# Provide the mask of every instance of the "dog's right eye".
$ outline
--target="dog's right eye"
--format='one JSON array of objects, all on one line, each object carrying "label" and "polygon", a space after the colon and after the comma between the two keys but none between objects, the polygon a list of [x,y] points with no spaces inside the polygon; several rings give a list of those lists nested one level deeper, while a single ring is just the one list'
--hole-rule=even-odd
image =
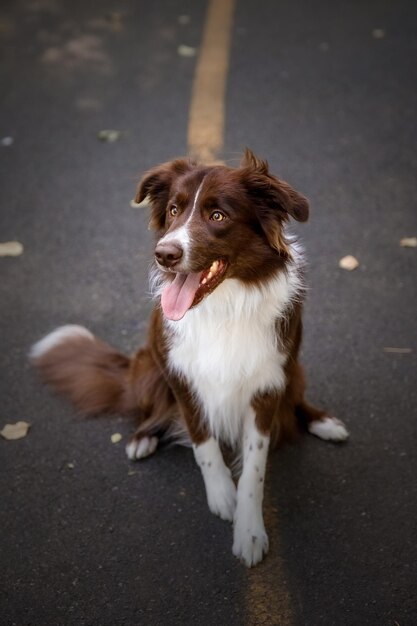
[{"label": "dog's right eye", "polygon": [[176,215],[177,217],[179,210],[178,212],[178,207],[176,205],[172,205],[169,211],[171,216],[175,217]]}]

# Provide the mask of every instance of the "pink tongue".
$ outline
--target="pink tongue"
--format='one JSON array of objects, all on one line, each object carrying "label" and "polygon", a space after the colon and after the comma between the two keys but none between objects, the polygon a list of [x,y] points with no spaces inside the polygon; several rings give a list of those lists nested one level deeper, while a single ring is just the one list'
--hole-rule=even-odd
[{"label": "pink tongue", "polygon": [[163,290],[161,298],[161,304],[164,314],[169,320],[176,321],[181,319],[192,305],[196,292],[198,288],[202,272],[198,273],[184,274],[176,274],[175,280]]}]

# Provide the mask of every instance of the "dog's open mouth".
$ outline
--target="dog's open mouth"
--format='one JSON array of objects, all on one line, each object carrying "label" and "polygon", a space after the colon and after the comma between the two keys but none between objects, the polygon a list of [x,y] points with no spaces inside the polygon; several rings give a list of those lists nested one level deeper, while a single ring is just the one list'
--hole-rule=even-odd
[{"label": "dog's open mouth", "polygon": [[173,281],[163,289],[161,300],[161,304],[164,314],[169,320],[176,321],[180,320],[188,310],[199,303],[203,298],[214,290],[220,283],[223,279],[228,264],[222,260],[217,260],[212,263],[210,267],[202,272],[185,274],[177,273]]}]

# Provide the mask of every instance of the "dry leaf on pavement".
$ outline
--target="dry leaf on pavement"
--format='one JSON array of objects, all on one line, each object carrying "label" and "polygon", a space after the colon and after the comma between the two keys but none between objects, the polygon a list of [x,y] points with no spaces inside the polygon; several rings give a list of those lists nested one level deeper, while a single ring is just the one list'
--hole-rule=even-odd
[{"label": "dry leaf on pavement", "polygon": [[115,433],[111,435],[111,440],[113,444],[120,442],[122,439],[122,435],[119,433]]},{"label": "dry leaf on pavement", "polygon": [[143,202],[137,203],[133,198],[130,202],[130,207],[133,208],[139,208],[146,207],[149,205],[149,201],[147,197],[142,201]]},{"label": "dry leaf on pavement", "polygon": [[179,55],[183,57],[194,57],[196,53],[196,48],[194,47],[189,46],[185,45],[180,45],[177,50]]},{"label": "dry leaf on pavement", "polygon": [[116,11],[113,11],[106,15],[106,19],[115,33],[116,32],[121,32],[123,29],[123,18],[124,18],[123,14]]},{"label": "dry leaf on pavement", "polygon": [[412,248],[417,247],[417,237],[405,237],[400,240],[400,246],[403,247],[410,247]]},{"label": "dry leaf on pavement", "polygon": [[385,36],[385,30],[380,28],[376,28],[372,30],[372,35],[374,39],[383,39]]},{"label": "dry leaf on pavement", "polygon": [[339,260],[339,267],[346,270],[351,271],[355,269],[359,266],[359,262],[358,261],[355,257],[351,255],[348,255]]},{"label": "dry leaf on pavement", "polygon": [[6,424],[4,428],[0,431],[0,435],[4,438],[8,440],[15,440],[20,439],[26,436],[30,427],[30,424],[24,421],[20,421],[14,424]]},{"label": "dry leaf on pavement", "polygon": [[8,241],[10,242],[0,243],[0,256],[20,256],[23,252],[23,246],[20,242],[16,241]]},{"label": "dry leaf on pavement", "polygon": [[121,138],[122,132],[123,131],[112,129],[105,129],[98,132],[97,136],[100,141],[105,142],[112,143],[117,141]]}]

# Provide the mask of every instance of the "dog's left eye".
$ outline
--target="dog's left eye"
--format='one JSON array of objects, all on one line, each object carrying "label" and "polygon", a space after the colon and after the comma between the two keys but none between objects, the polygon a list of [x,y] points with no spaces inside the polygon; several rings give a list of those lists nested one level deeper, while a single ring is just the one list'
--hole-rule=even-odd
[{"label": "dog's left eye", "polygon": [[172,205],[169,212],[170,212],[170,215],[174,217],[178,215],[178,207],[176,205]]},{"label": "dog's left eye", "polygon": [[214,211],[210,217],[210,219],[213,221],[220,222],[225,220],[226,218],[226,216],[222,213],[219,211]]}]

